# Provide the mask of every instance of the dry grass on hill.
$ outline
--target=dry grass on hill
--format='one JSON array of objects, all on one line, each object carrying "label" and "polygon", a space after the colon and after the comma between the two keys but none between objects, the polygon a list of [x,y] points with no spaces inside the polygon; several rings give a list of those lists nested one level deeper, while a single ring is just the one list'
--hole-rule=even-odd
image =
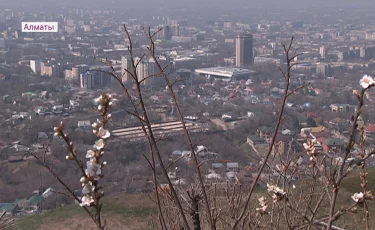
[{"label": "dry grass on hill", "polygon": [[[152,219],[155,214],[156,216],[156,209],[153,202],[152,202],[147,194],[134,194],[130,195],[122,194],[118,194],[103,198],[103,209],[104,217],[107,221],[108,229],[121,229],[125,230],[146,229],[152,229]],[[13,229],[28,230],[38,229],[45,230],[57,229],[62,230],[79,230],[96,229],[91,220],[81,207],[77,205],[70,205],[65,207],[50,211],[43,214],[30,216],[17,219]]]},{"label": "dry grass on hill", "polygon": [[[149,194],[118,194],[108,196],[103,199],[104,204],[103,209],[104,217],[107,221],[108,229],[122,229],[126,230],[147,229],[153,229],[152,222],[157,214],[156,206],[149,196]],[[56,229],[63,230],[96,229],[95,226],[82,208],[77,205],[71,205],[51,211],[42,214],[19,218],[15,221],[16,226],[11,230],[31,230],[38,229],[47,230]],[[352,174],[350,178],[345,179],[341,187],[342,188],[336,208],[346,207],[353,203],[350,196],[355,192],[360,192],[359,177],[358,172]],[[344,229],[363,229],[363,222],[361,214],[347,214],[338,220],[337,225],[344,227]],[[375,169],[370,169],[368,179],[368,189],[375,192]],[[372,226],[375,226],[375,217],[373,216],[375,212],[375,206],[371,203],[370,208]],[[263,194],[267,192],[260,188],[255,191]],[[327,200],[323,206],[324,213],[328,207]],[[253,197],[257,197],[256,193]]]}]

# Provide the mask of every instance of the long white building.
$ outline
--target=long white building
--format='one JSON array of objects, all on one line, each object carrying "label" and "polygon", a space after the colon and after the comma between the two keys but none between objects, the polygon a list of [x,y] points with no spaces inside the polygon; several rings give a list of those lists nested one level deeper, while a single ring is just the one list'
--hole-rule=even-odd
[{"label": "long white building", "polygon": [[[181,121],[172,121],[174,122],[169,122],[157,124],[152,124],[151,127],[153,132],[155,136],[160,137],[171,135],[182,134],[184,130]],[[141,126],[133,127],[115,129],[111,131],[113,137],[120,137],[134,141],[142,140],[146,140],[146,137]],[[191,132],[203,132],[208,130],[208,127],[201,124],[190,122],[185,122],[186,128]]]},{"label": "long white building", "polygon": [[205,77],[210,78],[220,79],[228,81],[233,80],[245,79],[249,77],[253,74],[255,73],[255,71],[248,69],[239,68],[233,67],[209,67],[211,68],[207,68],[195,69],[195,72],[205,76]]}]

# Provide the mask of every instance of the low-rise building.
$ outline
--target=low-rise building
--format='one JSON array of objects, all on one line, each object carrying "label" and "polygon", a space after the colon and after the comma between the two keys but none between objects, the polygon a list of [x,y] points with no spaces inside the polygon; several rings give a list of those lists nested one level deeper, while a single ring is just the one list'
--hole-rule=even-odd
[{"label": "low-rise building", "polygon": [[370,124],[368,125],[364,128],[364,130],[365,138],[368,139],[375,139],[375,124]]},{"label": "low-rise building", "polygon": [[328,138],[324,140],[322,144],[323,150],[324,152],[328,153],[330,152],[339,153],[343,150],[345,145],[345,141],[341,139],[337,138]]}]

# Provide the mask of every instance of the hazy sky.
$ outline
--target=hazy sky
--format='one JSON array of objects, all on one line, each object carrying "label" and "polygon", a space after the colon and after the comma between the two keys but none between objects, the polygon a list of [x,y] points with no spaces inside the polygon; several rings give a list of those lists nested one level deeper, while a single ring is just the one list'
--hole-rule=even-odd
[{"label": "hazy sky", "polygon": [[54,0],[0,0],[0,8],[12,6],[13,7],[19,5],[28,8],[39,8],[43,11],[43,7],[49,8],[57,5],[64,5],[68,7],[82,7],[93,8],[94,5],[100,8],[104,6],[112,5],[112,8],[122,9],[123,8],[139,8],[143,7],[146,11],[149,8],[157,7],[161,5],[175,7],[179,7],[196,8],[200,7],[205,8],[209,6],[212,7],[218,7],[223,8],[228,7],[232,8],[236,6],[240,8],[245,7],[252,7],[257,8],[261,7],[278,8],[302,8],[315,7],[313,8],[333,7],[342,8],[350,6],[356,6],[360,7],[369,6],[375,7],[375,0],[295,0],[64,0],[60,1]]}]

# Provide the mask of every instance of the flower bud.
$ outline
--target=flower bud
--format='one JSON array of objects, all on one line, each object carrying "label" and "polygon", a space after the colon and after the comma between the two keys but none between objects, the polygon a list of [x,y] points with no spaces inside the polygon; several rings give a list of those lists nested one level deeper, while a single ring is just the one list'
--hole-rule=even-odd
[{"label": "flower bud", "polygon": [[356,99],[360,99],[360,95],[358,91],[359,90],[353,90],[353,94],[358,98]]},{"label": "flower bud", "polygon": [[85,183],[87,182],[87,178],[83,176],[82,176],[80,180],[80,182],[84,184]]},{"label": "flower bud", "polygon": [[99,123],[95,122],[92,124],[92,127],[97,129],[98,128],[100,127]]}]

